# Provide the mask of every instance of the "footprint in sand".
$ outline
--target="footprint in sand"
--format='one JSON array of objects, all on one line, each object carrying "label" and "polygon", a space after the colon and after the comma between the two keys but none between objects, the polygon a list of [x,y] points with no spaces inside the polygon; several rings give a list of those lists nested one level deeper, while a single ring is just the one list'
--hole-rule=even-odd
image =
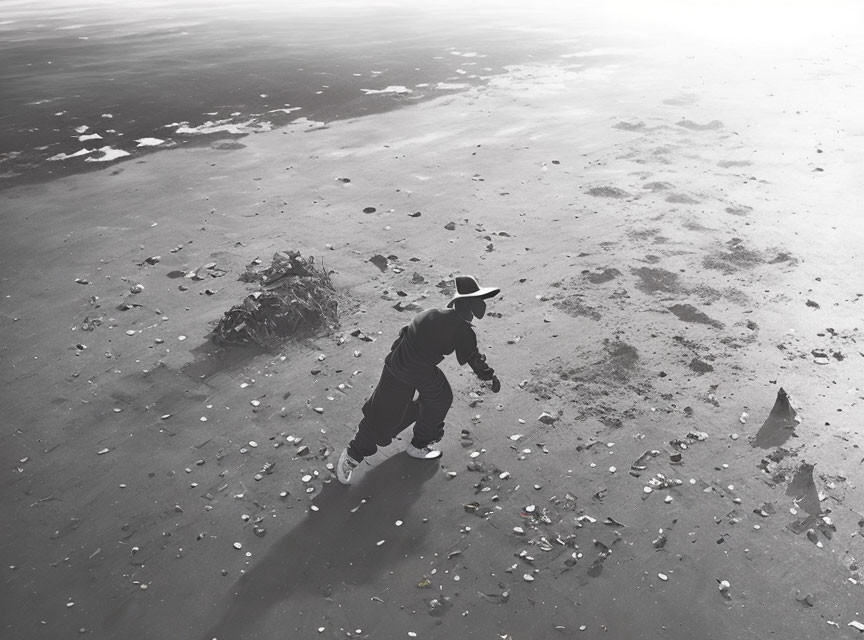
[{"label": "footprint in sand", "polygon": [[705,124],[700,124],[690,120],[685,119],[675,123],[679,126],[695,131],[719,130],[725,126],[720,120],[713,120]]}]

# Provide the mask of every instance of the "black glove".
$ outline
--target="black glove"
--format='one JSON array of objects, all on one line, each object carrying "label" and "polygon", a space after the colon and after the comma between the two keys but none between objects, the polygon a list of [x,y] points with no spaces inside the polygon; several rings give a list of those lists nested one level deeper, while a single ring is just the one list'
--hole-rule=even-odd
[{"label": "black glove", "polygon": [[492,382],[491,387],[491,391],[492,389],[493,393],[497,393],[501,390],[501,385],[499,380],[497,376],[493,376],[491,382]]}]

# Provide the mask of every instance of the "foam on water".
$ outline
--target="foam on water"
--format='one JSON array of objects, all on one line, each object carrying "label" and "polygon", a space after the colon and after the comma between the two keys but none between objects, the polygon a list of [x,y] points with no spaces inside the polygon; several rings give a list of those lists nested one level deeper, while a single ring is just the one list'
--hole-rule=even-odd
[{"label": "foam on water", "polygon": [[149,137],[137,139],[134,141],[137,142],[139,147],[147,147],[158,146],[166,143],[166,141],[162,139]]},{"label": "foam on water", "polygon": [[107,162],[131,155],[129,152],[120,149],[116,149],[110,146],[101,147],[95,151],[103,154],[97,158],[92,156],[85,158],[85,162]]},{"label": "foam on water", "polygon": [[404,86],[398,85],[391,85],[379,90],[371,89],[363,89],[363,91],[366,95],[383,94],[404,94],[411,93],[411,90]]},{"label": "foam on water", "polygon": [[[212,138],[242,136],[284,127],[308,130],[334,119],[355,117],[394,109],[447,92],[469,89],[506,70],[505,64],[553,57],[564,52],[546,39],[515,38],[503,22],[499,31],[468,13],[424,11],[423,16],[391,6],[346,2],[337,13],[318,2],[269,3],[264,11],[250,11],[246,0],[190,0],[182,4],[161,0],[138,0],[126,11],[106,11],[110,0],[41,0],[6,0],[0,25],[0,113],[8,114],[0,128],[4,149],[16,154],[0,154],[0,189],[24,181],[54,178],[94,166],[184,144],[208,144]],[[475,74],[471,66],[482,57],[487,67]],[[80,146],[98,140],[99,149]],[[111,119],[111,130],[99,125]]]},{"label": "foam on water", "polygon": [[65,153],[59,153],[46,159],[49,161],[56,161],[67,160],[73,158],[79,157],[93,153],[94,150],[85,148],[83,148],[78,151],[69,154]]}]

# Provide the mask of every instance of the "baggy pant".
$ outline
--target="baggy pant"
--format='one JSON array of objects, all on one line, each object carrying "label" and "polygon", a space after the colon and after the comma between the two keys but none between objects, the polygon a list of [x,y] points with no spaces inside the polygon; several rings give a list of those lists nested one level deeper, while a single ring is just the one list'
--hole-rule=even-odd
[{"label": "baggy pant", "polygon": [[[445,375],[438,367],[430,365],[398,376],[385,363],[378,383],[362,410],[364,416],[353,439],[348,446],[349,455],[359,461],[374,454],[378,448],[389,445],[395,437],[414,423],[412,445],[421,448],[440,440],[444,432],[444,419],[452,404],[453,394]],[[418,398],[414,399],[416,391]]]}]

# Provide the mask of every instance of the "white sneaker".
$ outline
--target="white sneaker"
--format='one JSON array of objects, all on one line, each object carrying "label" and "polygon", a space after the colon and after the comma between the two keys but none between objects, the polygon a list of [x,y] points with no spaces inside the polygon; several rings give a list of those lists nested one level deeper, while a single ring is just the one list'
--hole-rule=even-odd
[{"label": "white sneaker", "polygon": [[409,443],[408,447],[406,449],[407,454],[412,457],[420,459],[434,459],[439,458],[442,454],[441,450],[433,449],[429,444],[422,448],[417,448]]},{"label": "white sneaker", "polygon": [[350,481],[353,470],[360,464],[350,456],[346,448],[341,452],[336,468],[336,475],[339,482],[345,485],[350,484]]}]

